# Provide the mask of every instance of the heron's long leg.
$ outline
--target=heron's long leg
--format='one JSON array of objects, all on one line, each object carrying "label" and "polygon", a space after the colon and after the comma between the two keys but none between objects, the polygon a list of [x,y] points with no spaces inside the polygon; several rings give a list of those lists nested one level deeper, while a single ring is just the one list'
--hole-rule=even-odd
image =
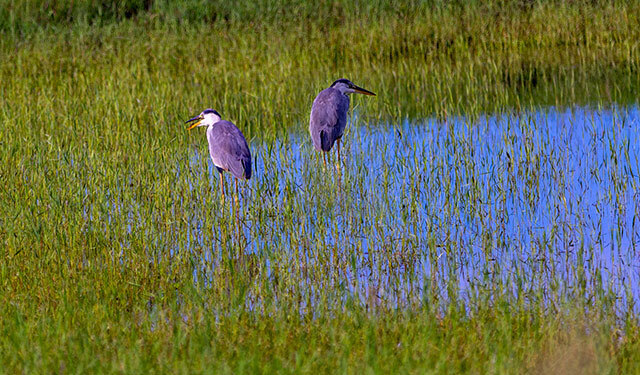
[{"label": "heron's long leg", "polygon": [[[238,195],[239,197],[238,182],[238,178],[234,179],[235,186],[234,207],[234,211],[236,230],[236,237],[239,245],[242,243],[241,238],[242,233],[241,226],[239,220],[239,202]],[[240,260],[242,260],[244,251],[243,252],[242,246],[239,246],[238,251]]]},{"label": "heron's long leg", "polygon": [[336,141],[337,145],[338,164],[338,167],[340,167],[340,160],[341,162],[340,153],[340,140],[342,139],[338,138]]},{"label": "heron's long leg", "polygon": [[235,200],[234,198],[236,206],[238,206],[238,180],[236,177],[235,182]]},{"label": "heron's long leg", "polygon": [[224,199],[224,190],[223,175],[220,171],[219,173],[220,181],[220,188],[223,201]]},{"label": "heron's long leg", "polygon": [[326,152],[322,151],[320,152],[322,152],[323,162],[323,166],[326,167]]},{"label": "heron's long leg", "polygon": [[240,239],[239,238],[239,234],[240,230],[239,231],[238,211],[238,197],[237,199],[238,191],[237,179],[238,178],[234,179],[235,189],[234,201],[234,205],[233,209],[235,222],[236,226],[236,238]]}]

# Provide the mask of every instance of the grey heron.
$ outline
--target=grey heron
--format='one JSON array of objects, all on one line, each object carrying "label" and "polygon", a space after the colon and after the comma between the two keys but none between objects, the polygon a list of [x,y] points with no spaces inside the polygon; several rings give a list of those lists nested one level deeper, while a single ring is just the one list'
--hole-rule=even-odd
[{"label": "grey heron", "polygon": [[237,179],[250,179],[252,173],[251,156],[249,148],[245,138],[241,131],[230,121],[222,120],[220,115],[216,110],[210,109],[206,109],[198,115],[186,121],[187,124],[192,123],[187,130],[202,126],[208,127],[206,133],[209,146],[209,150],[210,156],[220,176],[220,188],[223,199],[224,197],[224,189],[223,172],[227,171],[236,177],[235,184],[237,196]]},{"label": "grey heron", "polygon": [[330,87],[323,90],[318,94],[313,103],[311,111],[309,129],[314,148],[319,151],[323,151],[323,161],[326,165],[325,156],[331,149],[336,142],[338,151],[338,165],[340,162],[340,141],[347,123],[347,113],[349,108],[350,100],[348,94],[357,93],[375,96],[373,92],[357,86],[347,79],[337,79]]}]

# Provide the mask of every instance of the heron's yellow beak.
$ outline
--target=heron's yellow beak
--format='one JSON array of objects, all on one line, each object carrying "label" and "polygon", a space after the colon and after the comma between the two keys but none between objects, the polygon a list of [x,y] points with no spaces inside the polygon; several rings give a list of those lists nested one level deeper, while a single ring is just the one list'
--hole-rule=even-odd
[{"label": "heron's yellow beak", "polygon": [[196,127],[200,124],[202,120],[198,120],[200,121],[197,121],[190,126],[189,126],[187,130],[190,130]]},{"label": "heron's yellow beak", "polygon": [[198,126],[202,122],[203,118],[204,117],[199,116],[195,116],[197,117],[194,117],[185,122],[187,124],[191,122],[195,122],[186,129],[189,130],[190,130]]},{"label": "heron's yellow beak", "polygon": [[353,85],[352,89],[356,91],[358,93],[371,96],[375,96],[376,94],[372,92],[358,86],[354,85]]}]

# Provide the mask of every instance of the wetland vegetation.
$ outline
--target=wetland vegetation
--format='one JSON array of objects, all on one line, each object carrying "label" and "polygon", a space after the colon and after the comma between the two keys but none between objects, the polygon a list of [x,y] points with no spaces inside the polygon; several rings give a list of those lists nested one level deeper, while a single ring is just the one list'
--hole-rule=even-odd
[{"label": "wetland vegetation", "polygon": [[[96,1],[0,2],[0,321],[0,373],[639,373],[640,157],[638,98],[640,79],[640,1],[626,1],[338,1],[124,1],[111,4]],[[203,131],[187,132],[183,121],[210,106],[237,125],[249,139],[255,167],[253,178],[242,186],[237,218],[231,201],[221,202]],[[376,98],[352,98],[352,114],[343,143],[343,165],[324,168],[306,133],[311,104],[317,92],[343,76],[379,94]]]}]

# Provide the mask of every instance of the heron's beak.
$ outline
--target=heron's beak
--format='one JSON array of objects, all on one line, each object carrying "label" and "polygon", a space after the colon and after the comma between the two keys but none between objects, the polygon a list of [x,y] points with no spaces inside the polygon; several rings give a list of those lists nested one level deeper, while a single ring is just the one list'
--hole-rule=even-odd
[{"label": "heron's beak", "polygon": [[358,93],[371,96],[375,96],[376,94],[372,92],[358,86],[354,85],[353,85],[352,89],[356,91]]},{"label": "heron's beak", "polygon": [[196,116],[186,121],[185,124],[190,124],[188,123],[194,122],[193,124],[189,126],[187,130],[190,130],[198,126],[200,126],[199,125],[203,119],[201,116]]}]

